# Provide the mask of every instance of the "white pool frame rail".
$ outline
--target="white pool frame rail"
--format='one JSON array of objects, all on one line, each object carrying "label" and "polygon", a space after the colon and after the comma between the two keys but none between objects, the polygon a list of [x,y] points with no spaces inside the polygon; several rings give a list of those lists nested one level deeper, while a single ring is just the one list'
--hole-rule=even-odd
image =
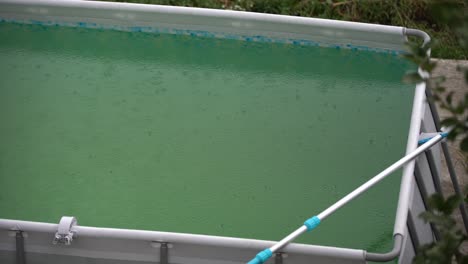
[{"label": "white pool frame rail", "polygon": [[[310,18],[210,9],[74,0],[0,0],[0,20],[13,22],[63,26],[101,28],[131,31],[153,32],[237,39],[248,41],[266,41],[363,50],[368,50],[398,54],[404,52],[407,36],[422,37],[426,43],[430,37],[422,31],[400,27]],[[67,230],[63,225],[4,219],[0,219],[0,252],[11,252],[5,255],[7,260],[16,259],[18,263],[24,263],[24,252],[38,259],[45,254],[108,259],[168,263],[168,250],[170,249],[170,263],[241,263],[247,261],[260,250],[273,246],[276,242],[247,239],[163,232],[89,227],[72,224],[69,218],[63,218],[62,222],[70,223]],[[404,167],[393,234],[394,238],[394,249],[384,254],[366,252],[365,250],[298,244],[288,244],[275,256],[275,263],[282,263],[283,259],[288,263],[309,263],[313,261],[320,263],[364,263],[368,261],[387,261],[400,256],[400,263],[408,263],[408,257],[403,257],[408,246],[407,223],[409,210],[413,201],[414,185],[413,177],[415,162],[411,161]],[[413,152],[417,147],[422,123],[427,117],[425,83],[416,84],[406,154]],[[59,229],[69,231],[73,239],[70,246],[51,244]]]}]

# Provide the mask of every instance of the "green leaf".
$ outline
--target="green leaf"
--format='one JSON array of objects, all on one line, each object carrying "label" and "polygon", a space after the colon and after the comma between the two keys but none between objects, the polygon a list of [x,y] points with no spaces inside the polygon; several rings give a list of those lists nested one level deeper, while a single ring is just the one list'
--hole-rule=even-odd
[{"label": "green leaf", "polygon": [[448,133],[447,139],[452,141],[455,140],[455,139],[458,135],[459,134],[459,130],[457,126],[455,126],[449,134]]},{"label": "green leaf", "polygon": [[[429,222],[434,224],[438,226],[445,226],[448,219],[447,218],[445,215],[437,214],[431,211],[427,211],[422,213],[421,212],[420,216],[425,222]],[[430,210],[434,210],[436,209],[432,209]]]},{"label": "green leaf", "polygon": [[414,73],[409,73],[404,76],[403,78],[403,82],[410,84],[415,83],[421,82],[422,80],[421,76],[416,72],[412,72]]},{"label": "green leaf", "polygon": [[435,77],[431,77],[435,83],[437,83],[439,85],[445,81],[446,79],[446,77],[444,76],[437,76]]},{"label": "green leaf", "polygon": [[446,215],[450,215],[453,211],[453,210],[457,208],[461,201],[461,197],[460,197],[457,195],[453,195],[449,197],[448,197],[444,204],[443,208]]},{"label": "green leaf", "polygon": [[452,100],[454,92],[452,90],[451,93],[450,91],[446,97],[446,100],[449,105],[453,104],[452,103]]},{"label": "green leaf", "polygon": [[424,58],[417,56],[416,56],[412,54],[406,54],[402,56],[404,57],[404,58],[412,62],[417,65],[423,64],[422,63],[424,59]]},{"label": "green leaf", "polygon": [[439,93],[445,92],[446,88],[442,86],[437,86],[434,90]]},{"label": "green leaf", "polygon": [[444,207],[444,199],[442,195],[438,193],[436,193],[429,197],[428,202],[429,206],[431,209],[435,209],[441,211],[440,209]]},{"label": "green leaf", "polygon": [[459,263],[462,264],[468,264],[468,255],[463,255],[461,258]]},{"label": "green leaf", "polygon": [[420,65],[422,69],[430,73],[431,73],[436,66],[438,64],[435,62],[431,62],[427,57],[426,60]]},{"label": "green leaf", "polygon": [[460,149],[463,151],[468,153],[468,135],[466,135],[464,139],[461,141],[460,145]]},{"label": "green leaf", "polygon": [[441,123],[442,125],[447,127],[456,125],[460,122],[459,121],[457,118],[453,117],[448,117],[450,118],[447,118],[441,121]]},{"label": "green leaf", "polygon": [[459,105],[455,107],[453,113],[458,115],[462,115],[463,113],[466,109],[466,107],[465,102],[461,102],[458,104]]}]

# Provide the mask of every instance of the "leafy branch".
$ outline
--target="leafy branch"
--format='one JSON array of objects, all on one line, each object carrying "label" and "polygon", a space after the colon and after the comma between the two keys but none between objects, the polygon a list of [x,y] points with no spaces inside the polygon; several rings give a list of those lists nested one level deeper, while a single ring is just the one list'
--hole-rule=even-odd
[{"label": "leafy branch", "polygon": [[446,199],[445,200],[441,194],[434,194],[428,201],[429,210],[421,214],[421,216],[425,221],[433,224],[440,233],[440,240],[423,246],[419,248],[418,253],[413,261],[416,264],[431,264],[452,263],[455,257],[456,263],[468,263],[468,256],[463,254],[460,249],[460,247],[464,241],[467,241],[467,236],[457,227],[456,222],[453,217],[450,217],[457,208],[460,202],[461,198],[456,195],[451,196]]},{"label": "leafy branch", "polygon": [[[427,99],[432,100],[449,113],[449,116],[441,121],[441,125],[452,128],[447,138],[452,141],[460,139],[460,150],[464,152],[465,162],[468,161],[468,94],[467,90],[462,97],[454,98],[455,92],[449,90],[443,86],[446,77],[431,77],[431,74],[438,64],[430,58],[429,53],[432,43],[422,46],[418,43],[412,43],[409,47],[411,52],[404,57],[419,66],[418,72],[410,72],[402,79],[406,82],[413,83],[425,82],[428,88],[433,90],[433,97]],[[424,245],[418,249],[413,263],[420,264],[463,263],[468,263],[468,256],[462,253],[461,246],[468,238],[456,224],[453,214],[460,204],[463,198],[456,194],[445,198],[440,194],[434,194],[429,198],[427,211],[421,214],[421,218],[430,223],[439,231],[440,237],[437,241]],[[452,28],[461,47],[468,48],[468,28],[467,5],[464,1],[452,0],[430,2],[430,8],[434,16],[439,19],[440,23]],[[468,83],[468,68],[457,67],[458,71],[464,74],[465,83]],[[464,199],[468,202],[468,196]]]}]

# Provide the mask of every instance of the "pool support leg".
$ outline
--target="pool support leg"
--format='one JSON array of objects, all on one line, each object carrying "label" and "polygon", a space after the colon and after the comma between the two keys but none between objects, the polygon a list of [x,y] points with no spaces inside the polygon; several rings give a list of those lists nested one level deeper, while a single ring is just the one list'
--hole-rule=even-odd
[{"label": "pool support leg", "polygon": [[24,243],[24,239],[23,232],[19,230],[17,231],[16,232],[16,264],[26,264],[25,258]]},{"label": "pool support leg", "polygon": [[[455,193],[461,197],[464,197],[463,192],[461,189],[451,156],[449,151],[447,142],[442,142],[441,145],[443,153],[452,183]],[[441,130],[440,118],[437,112],[436,106],[432,100],[428,100],[429,108],[435,124],[437,130]],[[468,232],[468,212],[466,206],[466,204],[462,198],[459,208],[464,224],[465,232]],[[426,97],[431,98],[433,97],[432,93],[430,89],[426,89]]]},{"label": "pool support leg", "polygon": [[170,263],[168,261],[168,243],[161,243],[160,250],[160,264],[166,264]]},{"label": "pool support leg", "polygon": [[275,256],[275,264],[283,264],[283,254],[281,253],[276,253]]}]

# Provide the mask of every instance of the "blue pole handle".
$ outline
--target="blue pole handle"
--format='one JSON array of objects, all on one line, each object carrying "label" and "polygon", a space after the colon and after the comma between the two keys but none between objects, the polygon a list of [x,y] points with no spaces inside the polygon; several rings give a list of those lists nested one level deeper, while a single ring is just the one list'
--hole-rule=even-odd
[{"label": "blue pole handle", "polygon": [[257,254],[255,258],[248,262],[248,264],[262,264],[268,260],[268,259],[272,257],[273,254],[271,250],[269,249],[270,248],[266,249]]},{"label": "blue pole handle", "polygon": [[317,216],[313,216],[313,217],[305,221],[304,224],[307,228],[307,231],[310,231],[314,229],[319,225],[321,221]]},{"label": "blue pole handle", "polygon": [[[421,145],[427,142],[433,138],[434,137],[427,137],[429,138],[424,138],[419,140],[418,143],[418,145]],[[448,135],[448,133],[446,132],[441,132],[440,135],[444,138],[446,138]]]}]

